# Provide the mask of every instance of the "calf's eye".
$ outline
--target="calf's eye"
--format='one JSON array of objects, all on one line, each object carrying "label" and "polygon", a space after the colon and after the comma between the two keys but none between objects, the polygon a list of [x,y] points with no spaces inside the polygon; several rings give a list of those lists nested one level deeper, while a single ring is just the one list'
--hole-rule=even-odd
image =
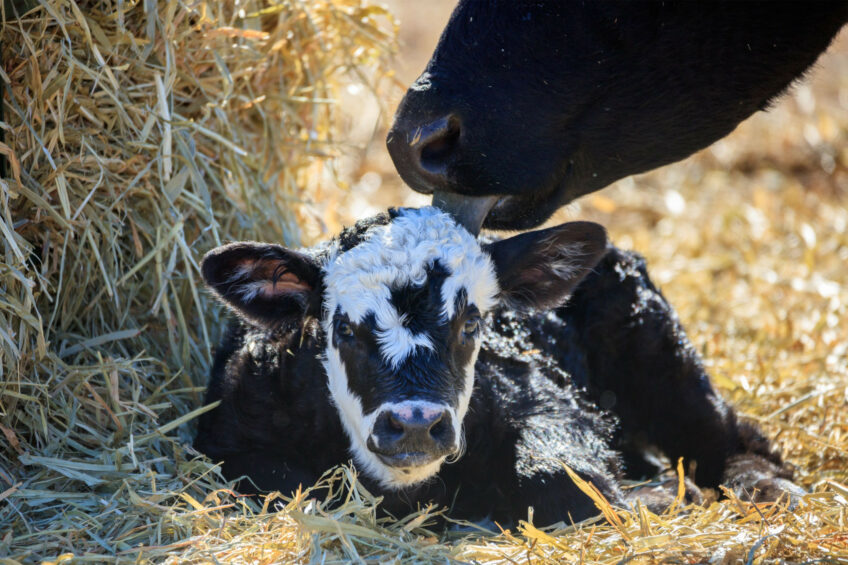
[{"label": "calf's eye", "polygon": [[336,331],[338,336],[345,337],[352,337],[354,334],[353,330],[351,326],[348,322],[342,321],[337,322]]},{"label": "calf's eye", "polygon": [[466,320],[463,326],[463,334],[466,336],[472,336],[477,332],[479,328],[480,322],[479,318],[475,317]]}]

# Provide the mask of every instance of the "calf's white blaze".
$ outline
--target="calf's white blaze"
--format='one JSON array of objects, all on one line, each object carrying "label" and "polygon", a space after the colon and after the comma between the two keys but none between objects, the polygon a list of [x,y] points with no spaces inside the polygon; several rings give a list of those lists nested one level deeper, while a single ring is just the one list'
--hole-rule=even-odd
[{"label": "calf's white blaze", "polygon": [[[352,322],[360,323],[372,312],[375,317],[380,353],[389,365],[396,367],[419,348],[433,349],[435,345],[426,334],[413,335],[403,324],[403,319],[391,302],[391,289],[425,284],[428,269],[437,261],[450,272],[442,284],[443,320],[450,320],[455,314],[455,300],[461,290],[465,291],[468,303],[485,312],[492,308],[499,290],[494,267],[488,254],[484,253],[475,238],[445,213],[431,207],[403,211],[387,225],[371,228],[367,239],[349,251],[331,250],[324,268],[325,294],[324,298],[325,310],[323,324],[328,343],[324,363],[331,394],[351,443],[351,451],[359,469],[388,488],[399,488],[423,481],[436,474],[446,457],[420,467],[400,469],[387,466],[367,448],[367,440],[383,407],[365,415],[360,398],[350,390],[345,368],[338,351],[332,344],[332,319],[337,310],[347,315]],[[480,345],[478,339],[470,362],[464,369],[465,381],[456,406],[447,406],[451,413],[456,440],[462,441],[461,427],[472,395],[475,364]]]},{"label": "calf's white blaze", "polygon": [[455,314],[455,296],[464,288],[469,303],[475,305],[483,313],[494,305],[499,289],[493,265],[489,256],[483,252],[475,238],[445,213],[433,207],[405,210],[388,225],[371,228],[367,240],[348,251],[332,250],[324,267],[326,288],[325,305],[327,312],[325,327],[329,336],[331,318],[338,307],[353,323],[360,323],[370,313],[374,314],[378,328],[382,355],[393,366],[397,366],[419,347],[433,348],[427,336],[416,336],[403,326],[403,321],[391,301],[391,289],[410,285],[422,285],[426,281],[427,271],[437,260],[451,272],[442,285],[443,316],[446,321]]}]

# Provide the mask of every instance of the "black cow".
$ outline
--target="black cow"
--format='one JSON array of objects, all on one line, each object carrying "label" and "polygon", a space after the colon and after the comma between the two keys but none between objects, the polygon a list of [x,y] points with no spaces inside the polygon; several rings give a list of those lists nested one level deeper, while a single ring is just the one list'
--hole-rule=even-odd
[{"label": "black cow", "polygon": [[[367,487],[385,497],[382,508],[398,515],[430,500],[449,507],[452,517],[513,523],[533,505],[537,522],[587,518],[597,510],[566,474],[564,462],[617,505],[625,501],[618,479],[646,473],[644,449],[655,446],[672,458],[685,457],[699,486],[728,483],[741,492],[796,490],[780,459],[756,429],[738,422],[734,413],[718,396],[668,303],[652,284],[639,257],[607,246],[603,227],[580,221],[481,245],[444,211],[400,209],[357,224],[326,245],[298,252],[270,244],[236,243],[213,250],[202,261],[203,278],[216,295],[241,318],[231,323],[215,360],[206,400],[222,404],[202,417],[194,446],[222,463],[225,477],[241,480],[242,492],[283,491],[314,483],[328,468],[352,459]],[[572,290],[574,294],[567,306],[557,307]]]},{"label": "black cow", "polygon": [[848,2],[752,1],[703,1],[689,2],[460,0],[423,74],[412,85],[400,105],[387,140],[389,152],[403,180],[419,192],[438,194],[435,201],[458,216],[474,233],[485,216],[485,226],[497,229],[522,229],[538,225],[562,205],[624,177],[677,161],[725,136],[751,114],[766,107],[813,64],[848,18]]}]

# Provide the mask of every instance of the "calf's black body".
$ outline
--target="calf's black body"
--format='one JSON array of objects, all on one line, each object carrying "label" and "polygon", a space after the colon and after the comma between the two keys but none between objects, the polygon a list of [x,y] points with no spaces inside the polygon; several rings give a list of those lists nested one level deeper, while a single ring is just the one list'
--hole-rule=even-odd
[{"label": "calf's black body", "polygon": [[[444,465],[435,478],[402,490],[385,489],[361,475],[368,488],[384,497],[383,508],[397,516],[432,501],[450,508],[452,517],[476,520],[490,518],[504,525],[526,517],[528,506],[534,506],[536,523],[585,519],[598,511],[568,477],[561,461],[598,487],[614,504],[624,502],[619,479],[642,474],[639,455],[646,446],[656,446],[672,458],[681,457],[696,464],[696,481],[702,486],[715,486],[724,481],[750,491],[762,477],[789,477],[769,445],[753,427],[739,424],[732,409],[718,396],[670,306],[650,280],[641,257],[610,247],[593,272],[580,284],[566,306],[524,317],[502,307],[489,314],[477,363],[474,390],[464,424],[466,451],[457,461]],[[243,321],[233,321],[216,356],[206,401],[222,401],[219,407],[202,416],[195,446],[212,459],[223,461],[223,474],[230,479],[245,477],[238,485],[241,492],[291,491],[316,481],[329,467],[349,461],[349,444],[329,393],[320,360],[324,337],[316,318],[310,318],[273,330],[259,329]]]}]

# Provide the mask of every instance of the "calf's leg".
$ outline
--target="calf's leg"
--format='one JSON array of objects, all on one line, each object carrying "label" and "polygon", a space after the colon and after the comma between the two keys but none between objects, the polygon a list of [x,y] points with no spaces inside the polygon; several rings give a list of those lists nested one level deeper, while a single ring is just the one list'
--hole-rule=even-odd
[{"label": "calf's leg", "polygon": [[[615,413],[620,419],[620,447],[635,476],[639,471],[632,463],[637,458],[628,457],[648,446],[656,446],[673,461],[682,456],[687,466],[694,465],[697,485],[712,487],[725,483],[738,484],[744,488],[756,487],[744,478],[756,476],[761,487],[765,476],[791,478],[779,456],[755,426],[738,421],[735,413],[713,387],[698,354],[688,339],[673,309],[648,276],[644,259],[637,255],[610,246],[604,258],[577,288],[569,302],[546,320],[547,327],[540,327],[537,338],[558,329],[563,342],[579,351],[579,355],[559,353],[565,369],[573,375],[577,384],[585,386],[589,394],[598,405]],[[562,344],[549,338],[535,340],[551,348]],[[762,473],[746,473],[753,467],[761,469]]]}]

